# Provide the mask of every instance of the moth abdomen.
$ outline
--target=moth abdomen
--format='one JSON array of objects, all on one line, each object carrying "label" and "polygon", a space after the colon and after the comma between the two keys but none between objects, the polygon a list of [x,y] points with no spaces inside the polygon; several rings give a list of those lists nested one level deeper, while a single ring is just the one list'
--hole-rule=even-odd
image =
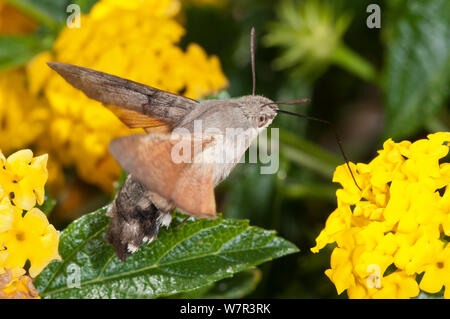
[{"label": "moth abdomen", "polygon": [[148,196],[148,192],[142,184],[130,175],[118,192],[107,213],[111,218],[106,237],[107,242],[113,245],[117,257],[123,261],[134,252],[145,242],[150,242],[156,238],[161,224],[167,226],[171,220],[171,211],[159,209]]}]

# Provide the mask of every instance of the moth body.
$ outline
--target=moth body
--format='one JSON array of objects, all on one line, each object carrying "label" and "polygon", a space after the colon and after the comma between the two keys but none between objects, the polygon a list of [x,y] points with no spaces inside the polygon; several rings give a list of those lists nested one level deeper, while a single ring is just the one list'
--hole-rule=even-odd
[{"label": "moth body", "polygon": [[[146,133],[120,137],[111,142],[109,148],[112,155],[129,175],[110,206],[107,214],[111,219],[106,240],[113,245],[117,256],[123,261],[144,243],[155,239],[161,225],[168,226],[171,220],[171,214],[174,208],[196,218],[216,218],[216,208],[213,189],[228,176],[257,135],[271,123],[277,114],[277,106],[270,100],[262,96],[252,95],[226,100],[208,100],[200,102],[105,73],[73,65],[60,63],[49,63],[49,66],[59,73],[67,82],[84,92],[87,96],[100,102],[117,115],[120,120],[130,128],[143,128]],[[174,154],[183,155],[187,160],[177,162],[174,158]],[[173,151],[183,146],[181,153]]]},{"label": "moth body", "polygon": [[[262,96],[245,96],[237,99],[221,100],[207,100],[203,101],[194,109],[184,117],[180,121],[173,129],[174,133],[181,129],[185,129],[192,133],[199,132],[214,135],[214,141],[199,154],[198,153],[197,158],[201,157],[205,163],[214,163],[214,186],[216,186],[226,179],[239,161],[258,134],[271,123],[276,114],[272,104],[261,110],[261,105],[272,103],[272,101]],[[260,120],[262,116],[265,120]]]},{"label": "moth body", "polygon": [[148,191],[145,186],[131,175],[129,175],[108,209],[107,215],[111,217],[111,221],[107,233],[106,240],[114,246],[116,254],[123,261],[140,247],[143,241],[149,242],[156,238],[160,226],[170,224],[171,216],[170,207],[161,206],[163,209],[158,208],[151,199],[156,195]]}]

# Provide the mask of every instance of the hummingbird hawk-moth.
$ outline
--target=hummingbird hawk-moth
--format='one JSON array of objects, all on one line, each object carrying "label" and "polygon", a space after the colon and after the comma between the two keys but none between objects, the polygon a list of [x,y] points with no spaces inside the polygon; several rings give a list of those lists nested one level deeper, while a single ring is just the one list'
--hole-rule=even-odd
[{"label": "hummingbird hawk-moth", "polygon": [[[253,89],[252,95],[226,100],[206,100],[201,102],[88,68],[62,63],[48,63],[48,65],[63,77],[70,84],[85,93],[87,97],[99,101],[116,114],[118,118],[130,128],[143,128],[147,134],[136,134],[117,138],[110,142],[109,149],[111,154],[129,175],[110,206],[107,213],[111,218],[106,238],[114,247],[116,255],[123,261],[140,247],[143,242],[150,242],[156,238],[160,226],[169,226],[174,208],[194,218],[207,218],[214,219],[216,215],[214,188],[228,176],[252,142],[258,135],[261,130],[269,126],[278,113],[286,113],[308,118],[309,117],[281,110],[277,104],[297,104],[307,101],[276,102],[255,93],[254,50],[254,32],[252,28],[251,39],[251,46]],[[183,137],[174,137],[171,133],[178,129],[182,129],[193,138],[187,142],[192,146],[198,139],[194,134],[194,121],[201,121],[203,135],[200,142],[201,146],[200,150],[192,148],[189,161],[177,162],[173,160],[174,147],[183,142]],[[235,140],[224,138],[225,131],[230,128],[239,129],[247,133],[243,143],[236,145]],[[225,154],[230,149],[237,150],[231,161],[221,162],[210,158],[216,154],[210,151],[219,148]],[[206,154],[209,160],[198,161],[194,160]],[[216,129],[214,134],[208,134],[210,128]],[[319,119],[309,118],[328,123]]]}]

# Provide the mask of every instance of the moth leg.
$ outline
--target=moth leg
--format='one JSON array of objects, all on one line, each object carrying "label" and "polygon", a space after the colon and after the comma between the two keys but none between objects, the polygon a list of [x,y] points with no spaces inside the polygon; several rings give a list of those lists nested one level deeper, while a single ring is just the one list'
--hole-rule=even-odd
[{"label": "moth leg", "polygon": [[165,212],[161,211],[161,213],[158,218],[158,221],[160,225],[165,227],[168,228],[172,220],[172,213],[171,211],[167,211]]},{"label": "moth leg", "polygon": [[183,220],[176,228],[176,230],[179,230],[187,221],[190,217],[191,216],[186,216]]}]

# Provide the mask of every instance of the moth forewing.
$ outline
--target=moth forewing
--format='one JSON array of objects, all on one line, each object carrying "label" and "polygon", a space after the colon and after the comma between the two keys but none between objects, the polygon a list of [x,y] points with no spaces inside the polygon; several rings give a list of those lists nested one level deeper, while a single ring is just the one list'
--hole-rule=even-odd
[{"label": "moth forewing", "polygon": [[[118,107],[126,110],[130,110],[157,120],[173,125],[197,106],[200,102],[185,97],[164,91],[139,83],[113,75],[91,69],[69,64],[52,62],[47,64],[57,72],[70,84],[84,93],[90,98],[98,101],[102,103],[106,106]],[[115,114],[120,118],[120,113]]]}]

